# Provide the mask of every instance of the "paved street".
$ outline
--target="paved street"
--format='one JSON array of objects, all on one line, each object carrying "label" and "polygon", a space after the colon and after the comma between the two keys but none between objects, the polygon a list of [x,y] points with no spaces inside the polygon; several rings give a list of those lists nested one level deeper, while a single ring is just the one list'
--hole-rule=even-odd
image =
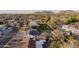
[{"label": "paved street", "polygon": [[11,39],[9,41],[4,47],[10,47],[14,48],[12,47],[16,48],[14,47],[21,48],[27,48],[28,46],[29,41],[28,36],[26,33],[26,31],[21,31],[19,30],[15,36]]},{"label": "paved street", "polygon": [[3,35],[0,39],[0,48],[1,48],[5,47],[3,46],[6,45],[9,40],[11,40],[12,36],[13,38],[14,36],[17,32],[13,33],[7,35]]}]

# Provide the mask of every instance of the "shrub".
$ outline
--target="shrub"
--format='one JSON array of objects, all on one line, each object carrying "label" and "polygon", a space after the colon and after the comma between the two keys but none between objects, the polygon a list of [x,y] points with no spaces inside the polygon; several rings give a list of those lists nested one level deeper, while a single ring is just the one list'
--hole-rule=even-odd
[{"label": "shrub", "polygon": [[4,24],[2,23],[4,22],[0,21],[0,25]]},{"label": "shrub", "polygon": [[68,20],[67,20],[66,24],[69,24],[74,23],[79,21],[76,17],[77,16],[73,16]]},{"label": "shrub", "polygon": [[51,44],[51,48],[59,48],[60,44],[56,41],[53,41]]}]

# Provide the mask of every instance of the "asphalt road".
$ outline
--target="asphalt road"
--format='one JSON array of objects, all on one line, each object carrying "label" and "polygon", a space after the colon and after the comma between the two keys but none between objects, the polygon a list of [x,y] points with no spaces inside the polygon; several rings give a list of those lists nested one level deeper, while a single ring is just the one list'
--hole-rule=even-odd
[{"label": "asphalt road", "polygon": [[3,46],[6,45],[9,40],[16,34],[18,30],[14,32],[7,35],[3,35],[2,39],[1,37],[0,40],[0,48],[1,48],[5,47]]}]

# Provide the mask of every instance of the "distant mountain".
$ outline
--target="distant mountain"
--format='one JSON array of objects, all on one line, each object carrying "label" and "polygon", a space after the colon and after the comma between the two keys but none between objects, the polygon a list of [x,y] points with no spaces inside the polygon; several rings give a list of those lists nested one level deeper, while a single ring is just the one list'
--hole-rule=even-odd
[{"label": "distant mountain", "polygon": [[0,14],[30,14],[36,12],[33,10],[0,10]]},{"label": "distant mountain", "polygon": [[53,14],[55,12],[51,11],[36,11],[35,14]]},{"label": "distant mountain", "polygon": [[67,14],[71,13],[74,13],[76,11],[70,10],[64,10],[59,12],[60,13],[67,13],[65,14],[69,13]]}]

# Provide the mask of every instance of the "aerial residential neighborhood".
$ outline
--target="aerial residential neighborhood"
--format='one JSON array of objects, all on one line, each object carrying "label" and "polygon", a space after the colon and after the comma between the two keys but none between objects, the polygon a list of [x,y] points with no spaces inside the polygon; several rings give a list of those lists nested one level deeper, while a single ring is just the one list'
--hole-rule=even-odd
[{"label": "aerial residential neighborhood", "polygon": [[32,11],[33,10],[26,11],[28,10],[24,11],[17,11],[19,10],[15,11],[17,10],[12,11],[8,10],[10,11],[6,12],[4,10],[3,14],[0,10],[1,14],[0,12],[0,48],[79,48],[79,11],[69,10],[63,10],[57,11],[59,10],[53,11],[55,10],[48,11],[50,10]]}]

